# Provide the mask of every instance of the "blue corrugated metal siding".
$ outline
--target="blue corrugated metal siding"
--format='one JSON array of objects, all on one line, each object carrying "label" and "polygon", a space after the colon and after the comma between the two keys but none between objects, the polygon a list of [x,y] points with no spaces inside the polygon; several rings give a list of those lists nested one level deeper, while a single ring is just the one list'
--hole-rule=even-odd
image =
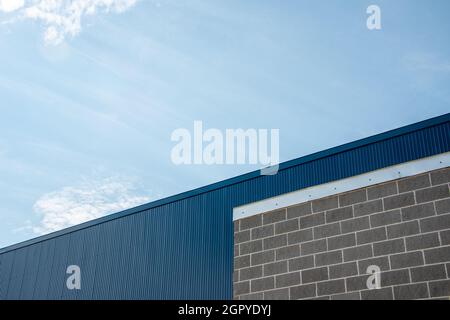
[{"label": "blue corrugated metal siding", "polygon": [[[227,299],[231,297],[232,247],[224,244],[232,243],[232,224],[227,217],[223,208],[218,207],[212,213],[205,204],[212,200],[210,195],[204,194],[195,199],[187,199],[187,203],[180,201],[98,225],[6,253],[1,255],[1,298],[6,299],[180,299],[184,298],[201,299]],[[66,269],[68,265],[79,265],[82,271],[82,290],[70,291],[66,289]]]},{"label": "blue corrugated metal siding", "polygon": [[[281,170],[276,176],[260,176],[255,172],[143,206],[0,250],[0,299],[232,299],[233,243],[232,211],[234,207],[308,187],[360,174],[396,164],[450,151],[450,113],[443,116],[285,163],[280,166]],[[82,271],[82,291],[66,291],[66,267],[74,264],[80,266]]]}]

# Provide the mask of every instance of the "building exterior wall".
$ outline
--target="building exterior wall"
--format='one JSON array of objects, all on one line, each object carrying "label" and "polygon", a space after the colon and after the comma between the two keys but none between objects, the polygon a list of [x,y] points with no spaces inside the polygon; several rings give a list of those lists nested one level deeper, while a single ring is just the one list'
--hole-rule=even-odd
[{"label": "building exterior wall", "polygon": [[[237,220],[234,225],[234,299],[409,299],[450,298],[450,167],[447,168],[360,189]],[[369,276],[366,268],[371,265],[377,265],[381,271],[381,289],[369,290],[366,283]]]},{"label": "building exterior wall", "polygon": [[[175,202],[102,223],[98,223],[84,228],[12,250],[0,254],[0,299],[65,300],[77,299],[84,300],[99,300],[134,299],[138,300],[183,299],[230,299],[232,292],[232,247],[224,244],[232,243],[232,223],[229,210],[218,208],[212,215],[208,206],[201,206],[209,201],[205,194],[182,202]],[[69,276],[66,271],[71,264],[81,268],[81,290],[68,290],[66,283]]]},{"label": "building exterior wall", "polygon": [[[450,152],[450,114],[441,116],[316,153],[280,164],[278,174],[271,176],[265,176],[256,171],[137,207],[5,248],[0,248],[0,300],[5,299],[233,299],[233,209],[242,206],[292,192],[421,159],[444,154]],[[66,287],[66,268],[70,265],[78,265],[81,269],[81,290],[68,291]],[[243,281],[234,287],[238,292],[247,284]],[[252,243],[244,245],[243,252],[253,250]]]}]

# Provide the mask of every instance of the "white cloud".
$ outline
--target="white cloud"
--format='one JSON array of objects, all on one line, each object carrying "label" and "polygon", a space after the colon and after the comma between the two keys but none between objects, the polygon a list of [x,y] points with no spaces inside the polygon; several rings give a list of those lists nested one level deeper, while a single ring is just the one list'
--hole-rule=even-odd
[{"label": "white cloud", "polygon": [[9,12],[11,12],[15,11],[24,6],[24,0],[0,0],[0,11]]},{"label": "white cloud", "polygon": [[77,186],[65,187],[60,190],[43,195],[34,205],[33,209],[41,218],[39,225],[32,227],[33,232],[39,234],[45,234],[98,218],[111,213],[118,212],[150,201],[149,197],[136,194],[136,188],[133,180],[127,178],[115,177],[103,179],[92,181],[93,180],[85,181]]},{"label": "white cloud", "polygon": [[[0,10],[7,12],[15,11],[16,18],[23,19],[29,19],[41,22],[45,26],[44,37],[45,44],[59,44],[64,40],[66,36],[76,36],[81,32],[82,26],[82,18],[85,16],[92,16],[100,12],[108,13],[110,12],[121,13],[135,5],[138,0],[27,0],[25,3],[24,0],[0,0]],[[16,19],[11,20],[16,22]]]}]

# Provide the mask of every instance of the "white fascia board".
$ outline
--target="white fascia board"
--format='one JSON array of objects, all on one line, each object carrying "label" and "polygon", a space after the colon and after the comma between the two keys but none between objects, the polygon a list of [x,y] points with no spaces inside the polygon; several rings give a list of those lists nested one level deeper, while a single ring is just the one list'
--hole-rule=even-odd
[{"label": "white fascia board", "polygon": [[233,209],[233,221],[270,211],[291,206],[313,200],[378,184],[439,169],[450,166],[450,152],[445,153],[433,156],[388,167],[359,175],[303,189],[263,200],[237,207]]}]

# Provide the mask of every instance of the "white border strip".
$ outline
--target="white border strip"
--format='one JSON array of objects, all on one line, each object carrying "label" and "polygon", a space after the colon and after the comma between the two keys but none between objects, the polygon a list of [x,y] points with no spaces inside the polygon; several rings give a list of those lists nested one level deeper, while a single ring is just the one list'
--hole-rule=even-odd
[{"label": "white border strip", "polygon": [[233,221],[258,214],[275,210],[279,208],[283,208],[313,200],[349,191],[354,190],[389,181],[447,167],[450,165],[450,152],[445,153],[389,167],[363,174],[303,189],[260,201],[237,207],[233,209]]}]

